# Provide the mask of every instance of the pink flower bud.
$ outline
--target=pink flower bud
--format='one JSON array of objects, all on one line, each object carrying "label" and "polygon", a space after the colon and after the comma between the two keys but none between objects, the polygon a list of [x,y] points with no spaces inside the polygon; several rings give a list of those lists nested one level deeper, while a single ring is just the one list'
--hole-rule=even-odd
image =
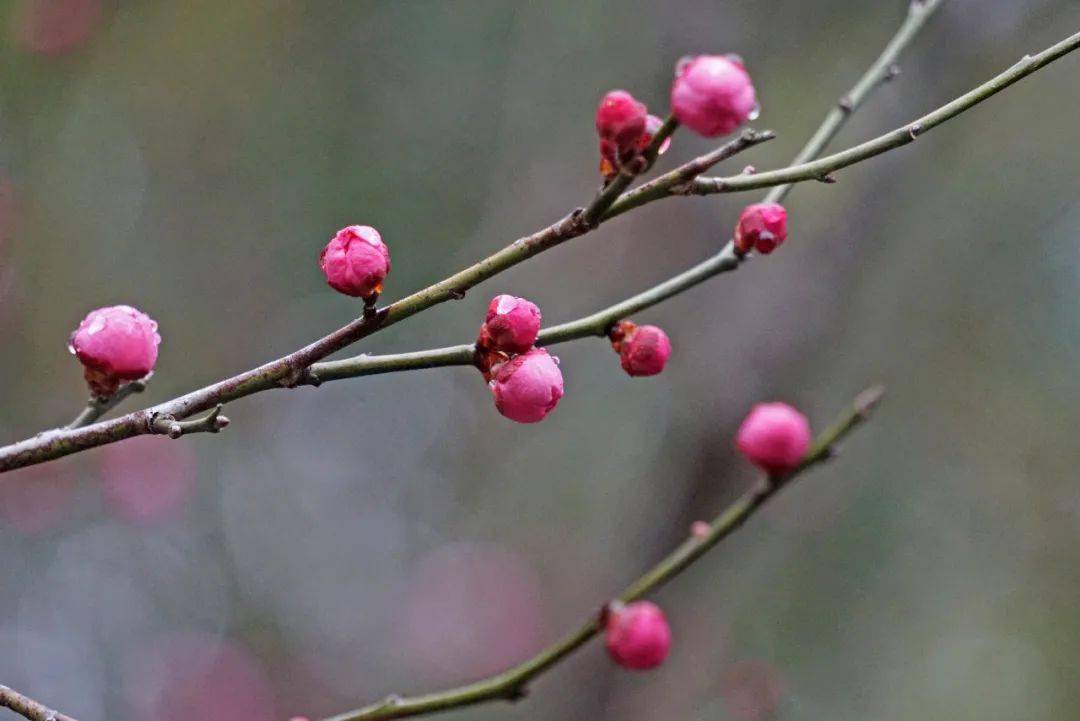
[{"label": "pink flower bud", "polygon": [[639,601],[620,607],[610,608],[606,619],[605,630],[605,645],[611,658],[622,667],[634,670],[647,670],[659,666],[668,655],[671,643],[671,632],[662,610],[656,605],[647,601]]},{"label": "pink flower bud", "polygon": [[665,332],[657,326],[643,325],[635,328],[621,339],[619,350],[621,366],[631,376],[649,376],[659,374],[664,368],[671,354],[671,344]]},{"label": "pink flower bud", "polygon": [[792,407],[784,403],[776,402],[755,405],[738,430],[736,438],[736,447],[750,461],[771,475],[783,474],[795,469],[803,460],[810,447],[812,438],[809,424],[805,416]]},{"label": "pink flower bud", "polygon": [[786,210],[782,205],[775,203],[760,203],[748,205],[742,212],[735,229],[734,242],[736,248],[741,254],[754,250],[762,254],[769,254],[783,243],[787,238]]},{"label": "pink flower bud", "polygon": [[638,101],[628,92],[621,90],[614,90],[605,95],[597,109],[595,119],[597,132],[601,139],[610,141],[620,151],[633,148],[646,130],[647,114],[647,107]]},{"label": "pink flower bud", "polygon": [[101,308],[90,312],[71,336],[69,348],[84,366],[86,379],[94,395],[105,396],[115,393],[121,381],[139,379],[151,372],[157,359],[160,336],[157,332],[158,324],[147,315],[130,306],[121,305]]},{"label": "pink flower bud", "polygon": [[717,56],[703,55],[679,63],[671,92],[671,107],[676,118],[685,126],[705,137],[714,137],[729,134],[747,120],[757,117],[758,107],[754,89],[749,76],[740,61],[731,56]]},{"label": "pink flower bud", "polygon": [[506,417],[520,423],[533,423],[541,420],[554,409],[564,393],[563,377],[555,360],[543,349],[534,348],[501,365],[490,384],[497,410]]},{"label": "pink flower bud", "polygon": [[320,266],[330,286],[345,295],[371,300],[382,291],[383,283],[391,268],[389,251],[377,230],[369,226],[354,225],[343,228],[330,241],[320,254]]},{"label": "pink flower bud", "polygon": [[535,342],[541,326],[541,314],[539,308],[533,303],[525,299],[503,294],[491,299],[484,322],[481,328],[478,345],[508,353],[523,353],[529,350]]}]

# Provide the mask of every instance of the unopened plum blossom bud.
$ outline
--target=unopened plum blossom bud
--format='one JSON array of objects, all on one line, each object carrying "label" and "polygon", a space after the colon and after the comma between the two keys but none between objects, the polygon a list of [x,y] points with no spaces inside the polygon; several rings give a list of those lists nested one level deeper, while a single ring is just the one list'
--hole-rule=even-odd
[{"label": "unopened plum blossom bud", "polygon": [[609,91],[602,99],[595,114],[596,129],[600,138],[614,144],[614,150],[621,151],[634,148],[646,129],[647,117],[647,107],[637,100],[629,93],[623,90]]},{"label": "unopened plum blossom bud", "polygon": [[93,394],[99,396],[109,396],[118,389],[120,382],[142,378],[152,371],[156,362],[161,338],[157,332],[158,324],[147,315],[128,305],[118,305],[94,310],[87,315],[71,336],[69,347],[86,369],[84,374]]},{"label": "unopened plum blossom bud", "polygon": [[536,341],[541,325],[541,312],[535,304],[525,299],[506,294],[495,296],[490,302],[484,322],[481,327],[478,345],[484,348],[510,353],[523,353],[529,350]]},{"label": "unopened plum blossom bud", "polygon": [[671,354],[671,344],[665,332],[657,326],[645,325],[637,327],[630,337],[621,343],[620,360],[622,368],[631,376],[651,376],[662,372]]},{"label": "unopened plum blossom bud", "polygon": [[800,465],[809,450],[812,439],[810,426],[805,416],[789,405],[780,402],[757,404],[744,420],[736,435],[736,447],[748,460],[771,475],[779,475],[792,471]]},{"label": "unopened plum blossom bud", "polygon": [[740,215],[734,234],[734,244],[739,253],[745,253],[755,250],[760,253],[767,255],[781,245],[787,239],[787,214],[785,208],[777,203],[758,203],[747,206]]},{"label": "unopened plum blossom bud", "polygon": [[389,251],[375,227],[354,225],[343,228],[334,236],[320,254],[320,266],[330,286],[336,290],[349,296],[372,300],[382,291],[383,283],[391,268]]},{"label": "unopened plum blossom bud", "polygon": [[613,349],[619,354],[622,368],[631,376],[649,376],[659,374],[664,369],[672,351],[670,342],[666,333],[657,326],[648,325],[638,326],[630,321],[623,320],[616,324],[609,333]]},{"label": "unopened plum blossom bud", "polygon": [[684,60],[678,65],[671,93],[671,107],[676,118],[685,126],[705,137],[714,137],[729,134],[744,122],[757,116],[758,106],[754,87],[741,61],[735,56],[704,55]]},{"label": "unopened plum blossom bud", "polygon": [[622,667],[634,670],[647,670],[659,666],[668,655],[671,643],[671,632],[662,610],[656,605],[647,601],[638,601],[625,606],[614,605],[608,609],[605,621],[605,646],[611,658]]},{"label": "unopened plum blossom bud", "polygon": [[513,358],[499,366],[490,384],[497,410],[504,416],[519,423],[532,423],[540,421],[555,408],[564,393],[563,377],[556,361],[543,349],[535,348]]}]

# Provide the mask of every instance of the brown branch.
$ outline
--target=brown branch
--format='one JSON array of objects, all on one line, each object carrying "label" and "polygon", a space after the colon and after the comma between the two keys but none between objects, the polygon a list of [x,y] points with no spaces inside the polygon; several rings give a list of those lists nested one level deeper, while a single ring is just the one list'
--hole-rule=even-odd
[{"label": "brown branch", "polygon": [[0,706],[9,709],[31,721],[77,721],[73,718],[58,712],[6,686],[0,685]]},{"label": "brown branch", "polygon": [[[437,283],[356,320],[305,347],[279,359],[151,408],[81,429],[45,431],[32,438],[0,448],[0,472],[43,462],[147,432],[153,415],[168,415],[180,420],[224,403],[277,387],[317,383],[309,373],[315,363],[370,334],[448,300],[463,297],[466,290],[539,253],[588,232],[594,225],[585,219],[585,209],[578,209],[549,227],[518,240],[481,261]],[[690,185],[695,192],[736,192],[768,187],[782,188],[773,192],[779,197],[790,183],[827,179],[832,172],[909,143],[928,130],[955,117],[1038,70],[1080,47],[1080,32],[1034,56],[1027,56],[1008,70],[914,122],[865,143],[827,157],[765,173],[717,178],[695,178]],[[668,297],[718,273],[738,267],[740,261],[730,243],[722,252],[675,278],[623,302],[620,307],[649,307],[652,297]],[[654,186],[649,192],[629,191],[612,204],[597,222],[602,222],[646,203],[672,195],[672,187],[683,190],[678,184],[666,187]],[[911,4],[905,27],[917,28],[942,0],[921,0]],[[839,109],[846,116],[858,99],[848,95]],[[890,64],[883,66],[887,75],[894,73]],[[830,138],[826,131],[822,144]]]},{"label": "brown branch", "polygon": [[[326,336],[284,357],[150,408],[82,428],[50,430],[0,449],[0,472],[35,464],[154,431],[155,419],[164,418],[179,421],[222,404],[260,392],[282,387],[318,384],[322,379],[316,363],[331,354],[371,334],[438,304],[464,296],[468,289],[533,256],[592,230],[597,225],[586,220],[587,209],[577,209],[547,228],[517,240],[490,256],[443,280],[380,309],[369,312]],[[773,137],[772,132],[756,133],[749,130],[707,156],[728,157]],[[646,158],[655,157],[655,150],[676,126],[670,121],[659,131],[646,151]],[[603,212],[610,188],[628,180],[615,179],[590,206],[593,212]],[[686,165],[698,163],[699,158]]]}]

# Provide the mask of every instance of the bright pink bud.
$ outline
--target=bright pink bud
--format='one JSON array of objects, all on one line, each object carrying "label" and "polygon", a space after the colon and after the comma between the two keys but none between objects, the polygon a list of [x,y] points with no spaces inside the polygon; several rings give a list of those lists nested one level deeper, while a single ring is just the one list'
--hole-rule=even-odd
[{"label": "bright pink bud", "polygon": [[69,348],[85,367],[85,377],[94,394],[100,396],[110,395],[117,390],[120,381],[140,379],[150,373],[157,359],[160,336],[157,332],[158,324],[147,315],[130,306],[120,305],[101,308],[90,312],[71,336]]},{"label": "bright pink bud", "polygon": [[554,409],[564,393],[563,378],[556,361],[543,349],[535,348],[514,358],[500,366],[490,384],[497,410],[506,417],[520,423],[533,423],[541,420]]},{"label": "bright pink bud", "polygon": [[[637,148],[640,152],[647,149],[653,138],[663,125],[664,121],[657,116],[650,114],[647,116],[645,132],[638,141]],[[658,155],[664,154],[671,145],[671,137],[669,136],[663,141],[658,149]]]},{"label": "bright pink bud", "polygon": [[668,337],[662,329],[651,324],[637,327],[620,342],[620,360],[623,369],[631,376],[649,376],[659,374],[664,368],[671,354],[671,345]]},{"label": "bright pink bud", "polygon": [[754,87],[740,60],[732,56],[715,56],[705,55],[686,60],[678,66],[671,92],[671,107],[676,118],[687,127],[705,137],[714,137],[729,134],[748,119],[753,119],[757,116],[758,108]]},{"label": "bright pink bud", "polygon": [[481,328],[479,343],[489,348],[508,353],[523,353],[529,350],[535,342],[541,326],[541,314],[539,308],[533,303],[525,299],[503,294],[492,299],[489,305],[484,323]]},{"label": "bright pink bud", "polygon": [[747,206],[742,212],[735,229],[734,242],[736,249],[743,254],[753,250],[763,254],[769,254],[783,243],[787,236],[787,215],[784,207],[776,203],[760,203]]},{"label": "bright pink bud", "polygon": [[391,268],[389,252],[378,231],[372,227],[355,225],[342,228],[330,241],[320,254],[320,266],[330,286],[341,293],[370,300],[382,291],[383,283]]},{"label": "bright pink bud", "polygon": [[776,402],[755,405],[738,430],[736,438],[736,447],[748,460],[772,475],[787,473],[799,466],[810,448],[812,438],[809,424],[805,416],[792,407],[784,403]]},{"label": "bright pink bud", "polygon": [[628,605],[609,609],[605,629],[605,644],[611,658],[619,665],[632,670],[647,670],[659,666],[668,655],[671,643],[671,632],[662,610],[650,601],[639,601]]},{"label": "bright pink bud", "polygon": [[628,92],[621,90],[614,90],[605,95],[597,109],[595,119],[597,132],[601,139],[611,141],[618,150],[633,149],[646,129],[647,115],[647,107],[638,101]]}]

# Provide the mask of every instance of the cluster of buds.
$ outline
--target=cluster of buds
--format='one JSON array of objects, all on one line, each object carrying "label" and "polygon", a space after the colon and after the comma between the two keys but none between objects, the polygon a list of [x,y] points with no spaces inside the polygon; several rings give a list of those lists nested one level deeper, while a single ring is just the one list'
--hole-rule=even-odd
[{"label": "cluster of buds", "polygon": [[556,406],[564,393],[563,378],[556,359],[544,349],[534,347],[540,330],[542,317],[539,309],[532,301],[505,294],[492,298],[476,342],[476,364],[489,384],[497,410],[504,416],[519,423],[534,423],[544,419]]},{"label": "cluster of buds", "polygon": [[651,325],[638,326],[630,321],[624,320],[615,324],[609,333],[612,347],[619,356],[622,368],[629,376],[652,376],[662,372],[672,352],[670,341],[667,335],[661,328]]},{"label": "cluster of buds", "polygon": [[[645,169],[644,153],[663,124],[663,119],[648,113],[646,105],[636,100],[629,92],[622,90],[612,90],[602,98],[595,115],[596,130],[600,139],[599,146],[601,159],[600,171],[607,182],[622,172],[631,175],[636,175]],[[658,151],[661,155],[670,146],[670,139],[665,139]]]}]

